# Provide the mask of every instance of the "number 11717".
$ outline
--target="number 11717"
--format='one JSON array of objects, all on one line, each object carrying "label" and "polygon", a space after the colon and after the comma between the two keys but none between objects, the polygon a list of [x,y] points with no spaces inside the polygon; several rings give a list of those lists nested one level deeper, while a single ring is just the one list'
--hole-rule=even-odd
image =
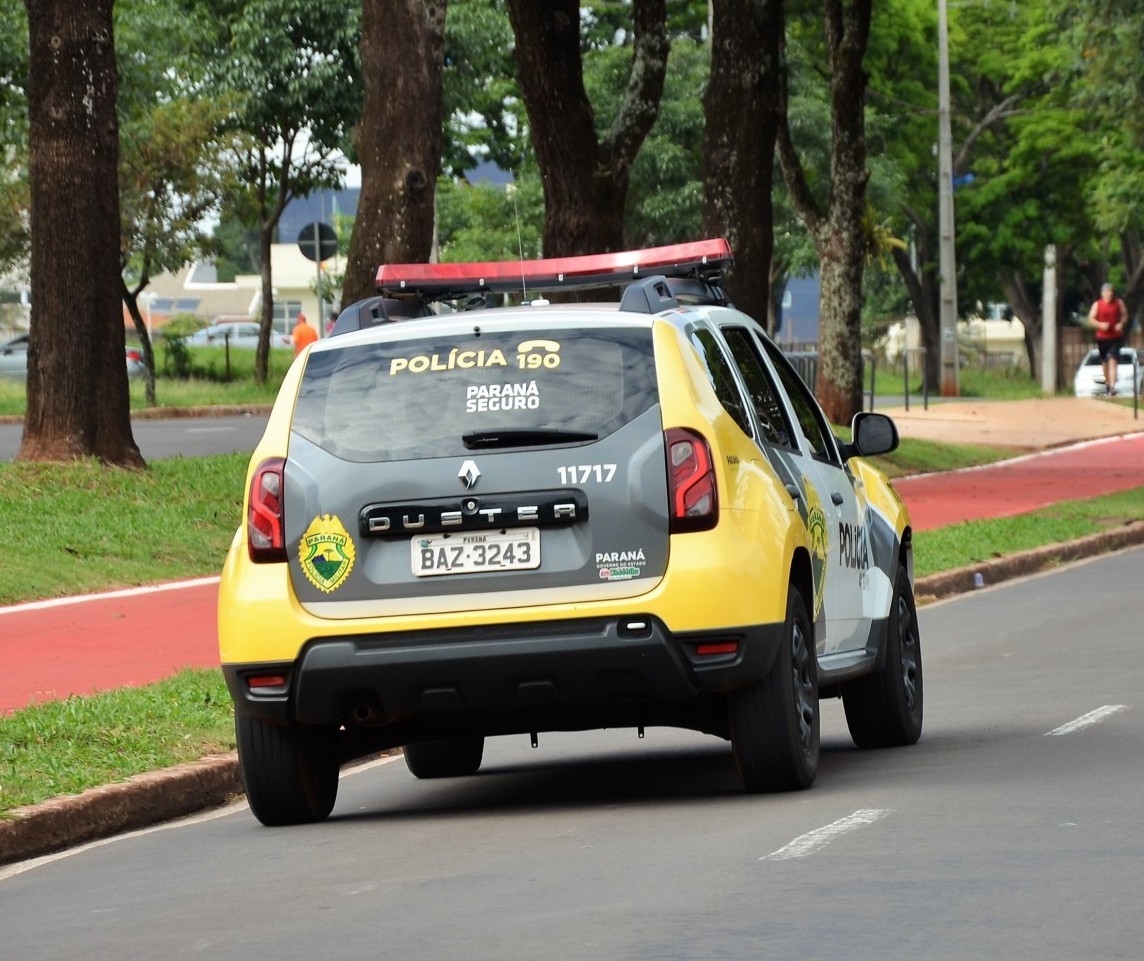
[{"label": "number 11717", "polygon": [[567,485],[584,484],[589,482],[602,483],[610,483],[613,479],[617,469],[617,464],[594,464],[592,465],[577,465],[561,466],[557,468],[560,484]]}]

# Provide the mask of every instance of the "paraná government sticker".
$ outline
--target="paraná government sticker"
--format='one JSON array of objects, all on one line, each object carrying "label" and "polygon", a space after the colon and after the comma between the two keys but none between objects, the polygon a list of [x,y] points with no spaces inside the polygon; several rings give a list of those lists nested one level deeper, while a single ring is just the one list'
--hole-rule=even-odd
[{"label": "paran\u00e1 government sticker", "polygon": [[315,517],[299,543],[299,556],[302,569],[308,580],[322,592],[331,593],[344,582],[352,570],[356,556],[356,549],[352,540],[337,516],[327,514]]}]

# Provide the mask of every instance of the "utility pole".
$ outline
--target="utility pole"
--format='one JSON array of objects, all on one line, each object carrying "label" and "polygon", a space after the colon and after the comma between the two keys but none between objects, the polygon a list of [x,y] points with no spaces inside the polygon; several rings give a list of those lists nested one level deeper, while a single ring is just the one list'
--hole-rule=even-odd
[{"label": "utility pole", "polygon": [[1058,386],[1057,380],[1058,362],[1057,323],[1057,247],[1050,244],[1045,247],[1044,254],[1042,320],[1041,388],[1047,394],[1055,394]]},{"label": "utility pole", "polygon": [[940,392],[943,397],[959,397],[959,357],[957,337],[957,292],[952,167],[952,140],[950,114],[950,80],[947,0],[938,0],[939,85],[939,135],[938,142],[939,164],[939,261],[940,283],[939,306],[940,354],[941,365]]}]

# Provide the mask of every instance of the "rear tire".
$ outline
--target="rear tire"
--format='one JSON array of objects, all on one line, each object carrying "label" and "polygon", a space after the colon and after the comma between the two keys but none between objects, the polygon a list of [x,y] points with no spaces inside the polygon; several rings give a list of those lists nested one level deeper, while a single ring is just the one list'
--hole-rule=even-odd
[{"label": "rear tire", "polygon": [[816,657],[811,625],[806,606],[798,590],[792,585],[790,589],[782,644],[776,662],[767,677],[730,695],[729,714],[733,755],[740,778],[747,791],[754,793],[806,789],[816,780],[820,748],[820,724]]},{"label": "rear tire", "polygon": [[318,822],[328,817],[335,803],[338,788],[339,766],[335,733],[326,730],[275,724],[238,713],[235,720],[238,753],[249,806],[258,820],[267,827]]},{"label": "rear tire", "polygon": [[420,742],[406,745],[403,749],[406,764],[410,772],[419,779],[430,779],[468,776],[478,773],[483,757],[484,737],[471,737]]},{"label": "rear tire", "polygon": [[861,748],[877,748],[912,745],[920,738],[923,719],[923,673],[919,631],[912,587],[905,566],[898,566],[888,625],[884,664],[880,671],[845,685],[842,694],[847,723],[854,743]]}]

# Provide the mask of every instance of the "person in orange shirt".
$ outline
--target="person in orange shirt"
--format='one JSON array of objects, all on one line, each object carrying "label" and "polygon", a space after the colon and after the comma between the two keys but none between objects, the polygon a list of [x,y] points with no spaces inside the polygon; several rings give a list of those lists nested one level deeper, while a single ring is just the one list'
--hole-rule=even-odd
[{"label": "person in orange shirt", "polygon": [[293,329],[292,333],[295,355],[299,354],[304,348],[318,339],[319,335],[314,326],[310,324],[304,314],[299,313],[296,318],[296,324]]}]

